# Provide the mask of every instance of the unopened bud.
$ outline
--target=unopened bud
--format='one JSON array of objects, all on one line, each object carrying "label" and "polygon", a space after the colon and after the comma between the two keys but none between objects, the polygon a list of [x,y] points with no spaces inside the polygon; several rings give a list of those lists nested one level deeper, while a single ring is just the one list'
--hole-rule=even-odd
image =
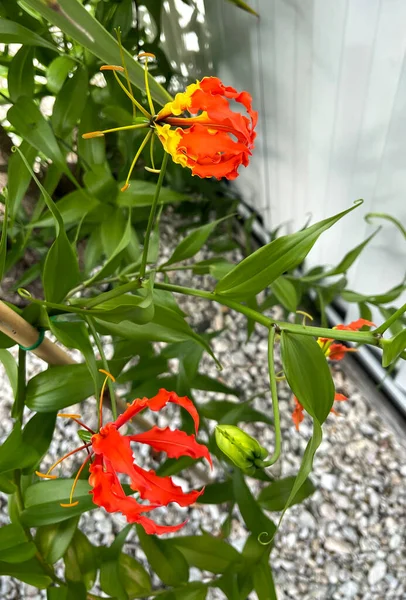
[{"label": "unopened bud", "polygon": [[268,451],[260,445],[258,441],[236,426],[230,425],[217,425],[215,432],[216,442],[220,450],[238,467],[243,471],[247,473],[254,473],[257,468],[262,466],[263,459],[268,455]]}]

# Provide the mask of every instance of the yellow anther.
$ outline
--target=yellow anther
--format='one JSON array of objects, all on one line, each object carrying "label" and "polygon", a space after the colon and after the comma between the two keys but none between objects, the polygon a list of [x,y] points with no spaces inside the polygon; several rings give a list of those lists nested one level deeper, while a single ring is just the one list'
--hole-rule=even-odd
[{"label": "yellow anther", "polygon": [[116,381],[113,375],[105,370],[103,369],[99,369],[99,373],[100,372],[104,374],[108,377],[114,382]]},{"label": "yellow anther", "polygon": [[145,166],[144,169],[149,172],[158,174],[162,171],[160,169],[156,169]]},{"label": "yellow anther", "polygon": [[143,53],[138,54],[137,58],[139,59],[143,58],[147,58],[156,59],[156,57],[153,53],[145,52],[141,52]]},{"label": "yellow anther", "polygon": [[104,133],[101,131],[93,131],[95,132],[91,132],[82,134],[82,138],[85,139],[90,139],[100,137],[104,137]]},{"label": "yellow anther", "polygon": [[79,503],[79,501],[75,501],[77,502],[67,503],[60,503],[60,506],[66,508],[77,506]]},{"label": "yellow anther", "polygon": [[300,310],[298,310],[297,309],[296,314],[300,314],[304,316],[302,323],[304,327],[306,324],[306,318],[307,318],[311,321],[313,321],[313,317],[308,313],[304,311]]},{"label": "yellow anther", "polygon": [[48,479],[57,479],[58,477],[54,475],[45,474],[38,472],[40,471],[35,471],[36,475],[41,478]]},{"label": "yellow anther", "polygon": [[78,419],[82,418],[80,414],[59,413],[56,415],[59,417],[67,418]]},{"label": "yellow anther", "polygon": [[130,185],[131,184],[127,183],[125,185],[124,184],[120,190],[121,192],[125,192],[130,186]]},{"label": "yellow anther", "polygon": [[120,66],[112,65],[104,65],[100,67],[100,71],[116,71],[123,72],[125,71],[124,67]]}]

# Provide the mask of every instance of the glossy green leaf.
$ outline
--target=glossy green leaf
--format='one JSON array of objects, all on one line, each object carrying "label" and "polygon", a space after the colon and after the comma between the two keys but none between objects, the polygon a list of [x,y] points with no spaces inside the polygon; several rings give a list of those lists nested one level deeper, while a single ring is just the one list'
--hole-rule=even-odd
[{"label": "glossy green leaf", "polygon": [[281,349],[283,369],[289,385],[293,392],[307,412],[321,423],[325,421],[333,405],[335,392],[334,384],[326,358],[317,342],[311,337],[293,334],[282,331],[281,336]]},{"label": "glossy green leaf", "polygon": [[401,284],[396,286],[392,288],[386,292],[380,294],[372,295],[367,296],[350,290],[344,290],[341,294],[342,299],[347,302],[353,303],[366,302],[377,305],[392,302],[398,298],[406,289],[406,283],[402,282]]},{"label": "glossy green leaf", "polygon": [[17,487],[13,479],[13,471],[10,471],[0,475],[0,491],[6,494],[14,494],[15,491],[16,493]]},{"label": "glossy green leaf", "polygon": [[321,233],[327,230],[344,216],[359,206],[360,201],[354,206],[334,216],[319,222],[310,227],[293,234],[280,237],[259,249],[241,262],[222,279],[218,283],[215,289],[216,293],[230,298],[243,299],[255,295],[272,283],[286,271],[291,270],[302,262],[317,240]]},{"label": "glossy green leaf", "polygon": [[[57,202],[57,207],[64,223],[65,227],[76,224],[91,211],[99,206],[99,202],[94,197],[90,196],[86,196],[86,203],[84,200],[84,191],[76,190],[66,195]],[[53,225],[54,221],[52,214],[48,209],[42,213],[40,218],[34,222],[31,222],[29,226],[35,228],[49,227]]]},{"label": "glossy green leaf", "polygon": [[49,586],[52,581],[50,577],[45,574],[39,562],[34,558],[23,562],[13,563],[0,562],[0,576],[7,575],[41,589]]},{"label": "glossy green leaf", "polygon": [[39,36],[35,32],[31,31],[22,25],[7,19],[0,18],[0,38],[3,44],[23,44],[26,46],[41,46],[57,52],[58,50],[53,44]]},{"label": "glossy green leaf", "polygon": [[[8,201],[9,205],[10,221],[13,222],[17,214],[23,198],[28,188],[31,178],[31,174],[29,170],[25,168],[23,161],[19,153],[15,152],[10,157],[8,163]],[[23,141],[19,147],[22,152],[31,168],[37,155],[37,150],[27,142]]]},{"label": "glossy green leaf", "polygon": [[263,560],[253,569],[253,578],[254,588],[259,600],[277,600],[277,597],[271,567],[267,560]]},{"label": "glossy green leaf", "polygon": [[221,257],[213,257],[213,258],[198,262],[193,264],[193,273],[202,275],[204,274],[208,274],[212,275],[215,279],[220,279],[228,273],[234,268],[233,264]]},{"label": "glossy green leaf", "polygon": [[[257,500],[261,507],[269,511],[282,511],[285,507],[292,490],[295,481],[295,477],[288,477],[286,478],[277,480],[261,490]],[[316,489],[310,479],[306,479],[299,491],[290,503],[290,506],[301,503],[307,498],[314,493]]]},{"label": "glossy green leaf", "polygon": [[160,596],[160,600],[205,600],[207,597],[207,591],[208,585],[198,581],[194,581],[187,584],[183,586],[169,591]]},{"label": "glossy green leaf", "polygon": [[89,493],[91,489],[87,481],[83,480],[78,481],[74,497],[75,501],[79,501],[79,505],[69,508],[60,507],[60,503],[67,503],[73,482],[73,479],[55,479],[57,480],[43,481],[34,484],[28,487],[25,494],[25,509],[21,515],[22,523],[30,527],[34,527],[59,523],[68,520],[96,507],[92,501],[92,497]]},{"label": "glossy green leaf", "polygon": [[[192,380],[191,384],[193,388],[205,391],[211,391],[235,396],[240,397],[242,393],[240,389],[228,386],[217,379],[211,377],[205,374],[201,373],[196,373]],[[210,403],[210,402],[206,404],[207,407]]]},{"label": "glossy green leaf", "polygon": [[241,555],[231,546],[224,541],[220,539],[207,534],[199,536],[185,536],[173,538],[167,543],[176,547],[181,551],[190,566],[194,566],[202,570],[206,570],[215,573],[223,573],[231,564],[236,563],[241,559]]},{"label": "glossy green leaf", "polygon": [[63,55],[55,58],[48,66],[46,71],[47,87],[51,93],[57,95],[60,91],[68,75],[72,70],[76,63],[74,59],[67,55]]},{"label": "glossy green leaf", "polygon": [[385,367],[389,366],[392,363],[398,358],[406,347],[406,329],[402,329],[396,336],[389,340],[385,340],[383,348],[382,366]]},{"label": "glossy green leaf", "polygon": [[233,482],[234,488],[234,495],[244,521],[251,532],[258,536],[266,536],[267,541],[272,537],[276,531],[276,526],[263,512],[253,495],[252,495],[241,471],[236,469],[234,472]]},{"label": "glossy green leaf", "polygon": [[230,217],[227,216],[199,227],[195,229],[180,242],[169,259],[165,264],[167,266],[185,260],[194,256],[202,247],[206,242],[208,238],[218,224],[228,218]]},{"label": "glossy green leaf", "polygon": [[121,598],[130,600],[148,596],[151,590],[151,585],[150,578],[147,572],[144,568],[138,561],[126,554],[121,553],[117,559],[103,562],[100,569],[100,577],[101,587],[103,591],[113,597]]},{"label": "glossy green leaf", "polygon": [[242,422],[248,423],[253,422],[263,422],[273,426],[273,419],[265,414],[253,408],[248,402],[243,402],[245,403],[238,404],[220,418],[219,422],[226,424],[235,425]]},{"label": "glossy green leaf", "polygon": [[[123,321],[130,321],[134,324],[138,324],[142,325],[149,322],[153,319],[155,310],[151,291],[148,289],[141,289],[138,293],[128,294],[124,294],[104,301],[97,305],[97,311],[89,311],[90,314],[96,314],[100,319],[114,323],[120,323]],[[106,296],[110,293],[105,292]],[[97,298],[100,300],[102,295]]]},{"label": "glossy green leaf", "polygon": [[17,364],[14,358],[7,349],[0,349],[0,362],[2,363],[10,383],[14,396],[16,396],[17,390],[17,385],[18,369]]},{"label": "glossy green leaf", "polygon": [[71,132],[80,118],[85,107],[88,88],[88,76],[87,69],[81,66],[78,66],[73,76],[66,80],[56,98],[53,109],[51,121],[54,131],[57,136],[64,137]]},{"label": "glossy green leaf", "polygon": [[33,63],[34,51],[32,47],[26,46],[22,46],[18,52],[14,56],[9,66],[8,75],[8,89],[11,100],[15,102],[22,96],[26,96],[32,98],[34,94],[34,68]]},{"label": "glossy green leaf", "polygon": [[71,542],[76,530],[78,523],[78,517],[73,517],[56,524],[46,525],[38,528],[36,533],[35,540],[38,547],[42,555],[47,563],[53,564],[62,558]]},{"label": "glossy green leaf", "polygon": [[120,262],[122,253],[126,248],[130,242],[131,238],[131,232],[132,228],[131,221],[131,215],[129,214],[125,224],[124,228],[121,233],[121,237],[113,252],[112,252],[105,263],[95,276],[91,277],[91,282],[94,283],[106,277],[112,273],[116,268]]},{"label": "glossy green leaf", "polygon": [[272,284],[272,291],[275,295],[277,299],[285,308],[291,312],[295,312],[297,309],[298,301],[298,297],[295,286],[287,279],[283,276],[279,276]]},{"label": "glossy green leaf", "polygon": [[83,582],[87,590],[91,589],[95,583],[98,565],[96,553],[94,548],[87,538],[80,530],[76,530],[74,537],[64,556],[65,570],[65,577],[68,582]]},{"label": "glossy green leaf", "polygon": [[222,503],[234,501],[234,492],[232,479],[224,482],[217,482],[210,484],[206,485],[203,495],[199,497],[199,503],[206,504],[222,504]]},{"label": "glossy green leaf", "polygon": [[[121,65],[121,60],[119,47],[116,40],[107,31],[81,3],[68,0],[59,0],[57,11],[52,4],[46,3],[41,0],[26,0],[25,4],[36,11],[49,22],[56,26],[68,36],[72,38],[106,64]],[[142,65],[138,64],[127,50],[124,50],[126,64],[128,69],[130,81],[140,89],[145,89],[144,78],[144,70]],[[162,105],[171,100],[170,96],[159,83],[155,80],[153,76],[149,76],[149,84],[153,98]]]},{"label": "glossy green leaf", "polygon": [[[126,191],[117,195],[116,202],[118,206],[125,207],[146,207],[151,206],[155,194],[156,184],[149,182],[136,179]],[[188,199],[188,196],[175,191],[168,187],[162,186],[159,196],[159,204],[177,203]],[[120,187],[125,183],[121,182]]]},{"label": "glossy green leaf", "polygon": [[57,142],[55,136],[49,123],[40,111],[38,107],[32,99],[25,97],[20,97],[16,103],[8,110],[7,117],[10,122],[24,139],[56,164],[61,171],[70,178],[72,177],[71,173],[66,163],[65,159]]},{"label": "glossy green leaf", "polygon": [[36,552],[36,548],[33,542],[29,541],[22,527],[17,524],[11,524],[7,525],[3,525],[0,529],[0,561],[8,563],[18,563],[26,561],[33,557]]},{"label": "glossy green leaf", "polygon": [[2,282],[4,274],[6,270],[7,251],[8,239],[9,217],[9,202],[7,196],[7,192],[6,190],[5,198],[4,211],[2,225],[1,229],[0,252],[0,282]]},{"label": "glossy green leaf", "polygon": [[146,534],[144,530],[141,526],[137,526],[137,531],[141,547],[145,553],[149,563],[162,582],[168,585],[176,586],[184,582],[188,581],[189,573],[189,569],[188,564],[183,555],[177,548],[170,544],[168,540],[161,540],[156,536]]},{"label": "glossy green leaf", "polygon": [[[76,286],[80,280],[80,276],[78,264],[77,255],[73,249],[64,229],[60,229],[58,234],[47,254],[44,266],[42,278],[46,301],[59,303],[63,300],[68,292]],[[63,272],[63,277],[60,276]]]},{"label": "glossy green leaf", "polygon": [[86,102],[79,125],[78,129],[77,146],[79,157],[83,160],[93,169],[95,165],[101,165],[106,161],[105,148],[106,142],[103,136],[90,139],[83,139],[82,136],[85,133],[97,130],[99,127],[98,108],[91,95],[89,95]]}]

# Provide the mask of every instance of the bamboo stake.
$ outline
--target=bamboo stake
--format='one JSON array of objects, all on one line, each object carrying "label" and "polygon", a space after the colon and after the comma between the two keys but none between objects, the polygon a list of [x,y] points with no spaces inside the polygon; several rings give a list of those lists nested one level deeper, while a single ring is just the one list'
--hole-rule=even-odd
[{"label": "bamboo stake", "polygon": [[[21,346],[28,348],[34,345],[37,341],[40,333],[30,324],[0,300],[0,331],[9,337]],[[44,337],[42,343],[36,348],[32,350],[34,354],[49,364],[54,365],[75,364],[75,361],[62,349],[48,339]]]}]

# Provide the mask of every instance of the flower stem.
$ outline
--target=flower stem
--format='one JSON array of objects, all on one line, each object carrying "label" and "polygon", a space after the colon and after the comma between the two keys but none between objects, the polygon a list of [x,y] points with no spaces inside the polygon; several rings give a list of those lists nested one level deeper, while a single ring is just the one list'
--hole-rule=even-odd
[{"label": "flower stem", "polygon": [[155,282],[155,288],[182,294],[204,298],[218,303],[228,307],[269,328],[274,324],[279,330],[297,334],[306,335],[314,337],[323,337],[343,341],[349,341],[381,347],[382,343],[379,335],[375,335],[375,332],[369,332],[346,330],[342,330],[311,326],[290,323],[272,319],[236,301],[231,300],[213,292],[204,291],[166,283],[161,283]]},{"label": "flower stem", "polygon": [[155,191],[155,193],[152,204],[146,231],[142,258],[139,276],[139,279],[144,279],[147,263],[150,238],[154,224],[159,198],[160,191],[162,186],[168,160],[168,153],[165,152],[158,180]]},{"label": "flower stem", "polygon": [[[103,369],[107,372],[109,372],[109,367],[100,338],[97,332],[95,327],[93,318],[90,315],[85,317],[99,352],[103,366]],[[114,421],[117,417],[117,409],[115,396],[114,392],[114,388],[110,377],[108,377],[107,384],[109,389],[111,405],[112,412]]]},{"label": "flower stem", "polygon": [[381,335],[399,318],[406,312],[406,303],[402,306],[396,311],[383,323],[373,332]]},{"label": "flower stem", "polygon": [[269,331],[268,344],[268,364],[270,383],[271,396],[272,402],[275,433],[275,441],[274,452],[269,460],[263,462],[263,467],[268,467],[276,463],[281,453],[281,434],[280,421],[279,408],[274,361],[274,350],[276,331],[276,327],[271,327]]}]

